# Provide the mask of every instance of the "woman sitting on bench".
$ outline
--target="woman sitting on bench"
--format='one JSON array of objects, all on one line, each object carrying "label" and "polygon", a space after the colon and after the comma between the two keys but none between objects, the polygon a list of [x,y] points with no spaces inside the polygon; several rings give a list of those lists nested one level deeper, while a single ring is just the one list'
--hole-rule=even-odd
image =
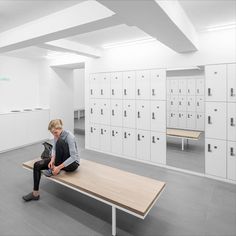
[{"label": "woman sitting on bench", "polygon": [[54,135],[54,139],[51,158],[46,158],[41,160],[34,163],[33,173],[34,187],[32,192],[22,197],[25,201],[38,200],[40,199],[39,190],[39,186],[41,175],[41,170],[45,170],[44,174],[48,177],[59,174],[60,170],[64,170],[70,172],[74,171],[78,168],[79,164],[79,158],[78,151],[74,135],[70,132],[63,129],[63,125],[61,119],[56,119],[49,122],[48,130]]}]

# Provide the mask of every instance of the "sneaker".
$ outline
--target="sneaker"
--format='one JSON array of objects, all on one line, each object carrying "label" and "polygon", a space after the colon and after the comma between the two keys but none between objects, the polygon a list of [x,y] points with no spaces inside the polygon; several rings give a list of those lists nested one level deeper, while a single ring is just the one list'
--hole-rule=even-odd
[{"label": "sneaker", "polygon": [[53,176],[52,170],[51,169],[47,169],[42,171],[43,173],[46,177],[50,177]]},{"label": "sneaker", "polygon": [[22,197],[24,199],[22,200],[28,201],[35,200],[39,200],[40,196],[38,195],[39,196],[34,196],[32,192]]}]

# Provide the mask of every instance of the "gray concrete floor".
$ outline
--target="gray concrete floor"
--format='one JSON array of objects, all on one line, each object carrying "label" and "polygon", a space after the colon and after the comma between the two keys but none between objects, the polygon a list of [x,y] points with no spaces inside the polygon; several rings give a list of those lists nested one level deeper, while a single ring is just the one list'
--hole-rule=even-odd
[{"label": "gray concrete floor", "polygon": [[185,148],[182,152],[181,147],[181,139],[177,138],[169,137],[167,137],[167,163],[170,167],[171,166],[192,171],[201,173],[205,173],[205,138],[204,133],[202,133],[199,140],[198,141],[192,140],[188,140],[188,144],[187,146],[187,141],[185,139]]},{"label": "gray concrete floor", "polygon": [[[128,236],[132,235],[143,236],[236,236],[236,185],[229,184],[209,179],[186,174],[120,158],[91,151],[84,150],[84,136],[77,135],[81,158],[92,160],[104,164],[141,175],[167,182],[167,188],[144,221],[135,217],[119,211],[117,213],[117,235]],[[111,235],[111,208],[102,203],[84,196],[79,193],[43,178],[41,184],[41,197],[40,201],[26,203],[20,198],[31,190],[32,184],[32,172],[22,168],[21,164],[25,161],[30,160],[39,156],[43,149],[41,144],[36,144],[16,150],[0,154],[0,191],[1,195],[0,200],[0,236],[8,236],[28,235],[33,236],[43,235],[51,236],[55,235],[86,236],[92,236]]]}]

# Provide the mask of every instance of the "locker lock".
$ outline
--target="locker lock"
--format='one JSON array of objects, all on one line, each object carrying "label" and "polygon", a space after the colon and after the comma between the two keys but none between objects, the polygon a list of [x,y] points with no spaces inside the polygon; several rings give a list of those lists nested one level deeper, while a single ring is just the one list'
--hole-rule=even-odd
[{"label": "locker lock", "polygon": [[230,124],[233,128],[235,126],[234,122],[234,118],[230,118]]},{"label": "locker lock", "polygon": [[230,154],[231,156],[235,156],[234,152],[234,148],[232,146],[230,149]]}]

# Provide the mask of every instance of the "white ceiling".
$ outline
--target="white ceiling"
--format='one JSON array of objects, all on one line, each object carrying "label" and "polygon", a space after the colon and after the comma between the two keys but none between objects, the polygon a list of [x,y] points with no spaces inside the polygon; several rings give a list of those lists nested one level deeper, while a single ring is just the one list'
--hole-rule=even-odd
[{"label": "white ceiling", "polygon": [[0,32],[2,32],[26,23],[39,18],[50,14],[66,8],[79,3],[83,0],[0,0]]},{"label": "white ceiling", "polygon": [[183,8],[188,16],[190,20],[193,24],[197,31],[204,31],[206,28],[214,26],[222,25],[226,25],[232,23],[236,23],[236,0],[179,0],[180,3]]},{"label": "white ceiling", "polygon": [[94,47],[101,47],[102,45],[110,43],[123,42],[130,40],[134,40],[136,39],[150,37],[150,36],[138,28],[133,26],[131,27],[124,24],[120,25],[119,25],[87,33],[78,35],[73,37],[67,38],[69,40],[77,42],[88,45]]}]

